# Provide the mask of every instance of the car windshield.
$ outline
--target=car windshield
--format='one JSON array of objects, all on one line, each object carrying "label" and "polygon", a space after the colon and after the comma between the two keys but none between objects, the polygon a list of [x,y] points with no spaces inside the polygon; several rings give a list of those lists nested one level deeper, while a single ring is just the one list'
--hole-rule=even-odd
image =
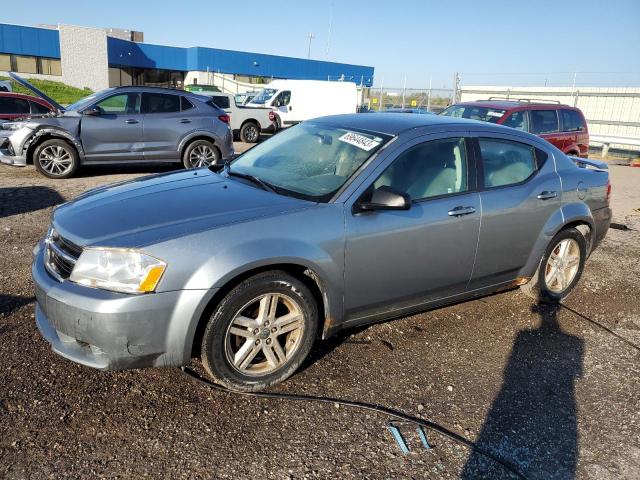
[{"label": "car windshield", "polygon": [[277,89],[270,88],[266,88],[262,90],[251,100],[252,103],[259,104],[264,104],[270,100],[277,91]]},{"label": "car windshield", "polygon": [[74,103],[65,108],[66,111],[73,111],[78,110],[86,106],[89,106],[94,100],[108,91],[113,89],[108,89],[90,95],[82,98]]},{"label": "car windshield", "polygon": [[488,122],[495,123],[503,116],[506,110],[496,108],[473,105],[453,105],[444,110],[441,115],[459,118],[463,118]]},{"label": "car windshield", "polygon": [[236,159],[229,168],[234,172],[257,177],[274,188],[277,192],[313,201],[326,202],[339,190],[356,171],[362,165],[392,137],[382,135],[306,122],[287,129],[263,143],[259,144]]}]

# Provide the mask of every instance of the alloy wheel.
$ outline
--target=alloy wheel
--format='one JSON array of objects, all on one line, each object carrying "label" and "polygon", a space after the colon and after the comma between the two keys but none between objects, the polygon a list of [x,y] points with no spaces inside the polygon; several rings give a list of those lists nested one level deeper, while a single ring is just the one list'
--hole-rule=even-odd
[{"label": "alloy wheel", "polygon": [[571,238],[565,238],[557,244],[550,254],[545,267],[545,282],[548,289],[554,293],[560,293],[567,289],[573,281],[577,273],[580,266],[581,255],[580,248],[577,241]]},{"label": "alloy wheel", "polygon": [[43,149],[38,156],[38,161],[43,170],[53,176],[62,176],[71,170],[73,166],[73,161],[71,153],[64,147],[57,145],[50,145]]},{"label": "alloy wheel", "polygon": [[214,163],[216,159],[215,153],[211,147],[207,145],[198,145],[190,151],[189,158],[189,162],[193,168],[207,167]]},{"label": "alloy wheel", "polygon": [[280,293],[268,293],[255,298],[242,307],[235,315],[227,330],[225,342],[225,351],[227,359],[234,369],[245,375],[252,376],[262,376],[273,372],[283,367],[296,352],[300,346],[305,326],[304,316],[297,304],[291,297]]},{"label": "alloy wheel", "polygon": [[254,125],[250,125],[245,128],[245,137],[248,142],[251,143],[255,142],[258,138],[258,130]]}]

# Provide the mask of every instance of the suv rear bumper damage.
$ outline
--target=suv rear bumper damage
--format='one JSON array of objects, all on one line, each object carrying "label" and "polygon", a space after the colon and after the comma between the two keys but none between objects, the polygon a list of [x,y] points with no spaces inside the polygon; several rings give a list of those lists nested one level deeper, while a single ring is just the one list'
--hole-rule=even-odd
[{"label": "suv rear bumper damage", "polygon": [[43,248],[35,254],[32,270],[36,294],[36,324],[43,337],[50,343],[53,351],[66,358],[89,367],[111,370],[146,367],[179,366],[189,363],[195,325],[208,296],[210,290],[182,290],[143,295],[128,295],[81,286],[67,280],[60,282],[49,275],[44,266]]}]

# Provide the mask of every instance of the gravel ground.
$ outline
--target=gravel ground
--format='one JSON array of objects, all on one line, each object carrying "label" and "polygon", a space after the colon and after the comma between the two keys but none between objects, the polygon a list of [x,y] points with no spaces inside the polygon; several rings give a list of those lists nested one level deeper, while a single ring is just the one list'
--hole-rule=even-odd
[{"label": "gravel ground", "polygon": [[[418,478],[510,478],[497,466],[432,432],[427,433],[435,448],[425,451],[410,424],[402,427],[412,451],[403,456],[387,429],[385,416],[329,404],[298,403],[250,398],[212,391],[187,379],[177,369],[101,372],[76,365],[53,354],[34,326],[34,299],[30,273],[31,249],[47,228],[53,206],[94,186],[159,171],[155,168],[85,170],[79,178],[56,182],[41,177],[30,167],[21,170],[0,165],[0,478],[170,477],[175,478]],[[516,290],[349,332],[317,346],[305,368],[275,391],[311,393],[381,403],[432,420],[518,464],[530,479],[575,478],[612,479],[640,477],[640,353],[568,309],[540,308]],[[629,225],[632,231],[612,230],[588,262],[581,284],[567,304],[576,312],[601,323],[636,344],[640,344],[640,169],[612,166],[615,221]]]}]

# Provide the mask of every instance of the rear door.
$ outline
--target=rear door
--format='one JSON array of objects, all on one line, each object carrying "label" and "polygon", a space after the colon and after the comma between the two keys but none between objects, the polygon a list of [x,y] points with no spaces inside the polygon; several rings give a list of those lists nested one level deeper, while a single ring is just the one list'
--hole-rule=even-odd
[{"label": "rear door", "polygon": [[151,160],[174,160],[179,158],[178,147],[180,142],[185,135],[194,129],[193,120],[191,113],[195,111],[192,103],[186,98],[181,102],[181,95],[166,93],[156,93],[144,92],[142,96],[142,111],[144,118],[144,158]]},{"label": "rear door", "polygon": [[548,220],[560,208],[561,186],[553,158],[548,152],[525,140],[495,133],[488,135],[479,132],[474,141],[477,153],[480,158],[478,174],[482,207],[482,221],[474,270],[470,285],[471,290],[514,280],[527,261],[534,245]]},{"label": "rear door", "polygon": [[584,119],[581,113],[577,110],[565,108],[559,110],[560,118],[563,132],[565,132],[565,144],[563,150],[567,154],[587,156],[588,152],[588,145],[589,139]]},{"label": "rear door", "polygon": [[94,115],[83,114],[80,127],[81,137],[86,159],[91,161],[136,160],[142,159],[143,139],[143,117],[140,113],[141,94],[137,92],[128,92],[112,95],[101,100],[84,111],[97,107],[100,114]]},{"label": "rear door", "polygon": [[564,152],[568,135],[561,131],[558,110],[554,108],[529,109],[530,127],[530,132],[543,138]]}]

